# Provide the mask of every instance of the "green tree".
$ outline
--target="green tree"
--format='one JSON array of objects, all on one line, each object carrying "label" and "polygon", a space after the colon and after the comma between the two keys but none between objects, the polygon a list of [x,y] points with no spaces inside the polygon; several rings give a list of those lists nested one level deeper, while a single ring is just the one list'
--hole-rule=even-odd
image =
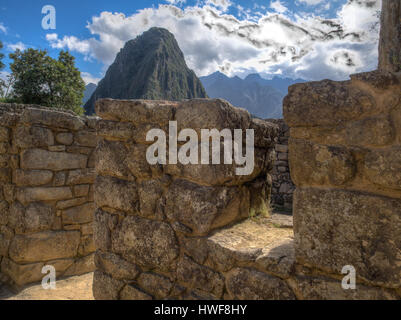
[{"label": "green tree", "polygon": [[[2,97],[4,93],[5,86],[5,82],[1,79],[0,80],[0,96]],[[0,52],[0,72],[4,67],[5,66],[4,63],[2,61],[3,57],[4,59],[4,54]],[[0,51],[3,47],[3,45],[1,41],[0,42]]]},{"label": "green tree", "polygon": [[9,65],[14,78],[13,89],[15,97],[23,103],[30,104],[37,104],[49,107],[60,108],[72,110],[79,114],[83,114],[83,109],[81,105],[85,87],[79,71],[75,66],[75,58],[65,51],[61,51],[57,60],[52,58],[48,55],[46,50],[37,50],[30,48],[24,51],[17,50],[8,56],[14,61]]}]

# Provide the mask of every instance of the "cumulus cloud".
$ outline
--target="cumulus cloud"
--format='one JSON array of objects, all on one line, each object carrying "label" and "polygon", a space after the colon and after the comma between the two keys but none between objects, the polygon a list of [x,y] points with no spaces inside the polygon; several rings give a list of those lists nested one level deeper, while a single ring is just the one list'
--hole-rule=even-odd
[{"label": "cumulus cloud", "polygon": [[[186,58],[188,65],[200,76],[209,74],[220,69],[228,75],[245,75],[251,72],[258,72],[266,75],[280,73],[285,76],[300,77],[310,80],[316,80],[324,78],[345,79],[352,73],[376,68],[377,61],[378,25],[379,18],[377,13],[381,5],[381,0],[350,0],[338,11],[336,19],[329,19],[313,14],[302,15],[290,11],[279,1],[272,1],[274,7],[261,12],[253,11],[240,18],[227,13],[227,8],[234,5],[229,0],[208,0],[202,4],[182,8],[172,5],[161,5],[156,8],[147,8],[129,16],[119,13],[103,12],[93,17],[87,26],[92,36],[86,39],[79,39],[74,36],[59,37],[55,34],[48,34],[47,39],[53,48],[64,48],[81,53],[88,59],[94,59],[103,62],[106,67],[113,62],[117,53],[127,41],[134,38],[152,27],[164,27],[174,34]],[[312,4],[313,0],[307,0]]]},{"label": "cumulus cloud", "polygon": [[17,50],[18,49],[22,51],[26,49],[28,47],[25,44],[20,41],[19,42],[12,44],[7,44],[7,48],[8,50],[13,52]]},{"label": "cumulus cloud", "polygon": [[102,78],[96,77],[87,72],[81,72],[81,76],[84,81],[86,85],[90,83],[98,84],[98,83],[101,79]]},{"label": "cumulus cloud", "polygon": [[271,2],[270,7],[271,8],[275,11],[279,13],[283,13],[287,11],[288,9],[278,0],[276,1]]},{"label": "cumulus cloud", "polygon": [[298,0],[299,2],[304,3],[308,5],[316,5],[321,3],[325,0]]},{"label": "cumulus cloud", "polygon": [[7,29],[4,25],[4,24],[0,22],[0,31],[4,33],[5,34],[7,34]]}]

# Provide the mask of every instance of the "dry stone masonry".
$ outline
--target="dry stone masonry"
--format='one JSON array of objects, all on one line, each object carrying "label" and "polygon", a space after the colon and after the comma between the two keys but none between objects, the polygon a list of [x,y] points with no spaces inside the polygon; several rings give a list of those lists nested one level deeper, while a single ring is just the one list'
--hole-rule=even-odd
[{"label": "dry stone masonry", "polygon": [[[237,297],[235,281],[246,281],[247,276],[257,284],[257,279],[246,269],[233,270],[229,264],[225,265],[211,237],[225,227],[248,218],[252,215],[268,214],[270,197],[271,179],[270,174],[275,156],[274,147],[278,128],[271,123],[252,119],[247,111],[233,107],[223,100],[192,100],[179,103],[159,101],[121,101],[105,99],[97,101],[96,112],[100,118],[97,134],[102,138],[96,150],[99,160],[96,164],[95,200],[97,208],[95,215],[95,243],[97,250],[95,260],[97,269],[94,276],[93,292],[96,299],[201,298]],[[146,150],[153,142],[146,142],[147,131],[153,128],[160,128],[168,132],[169,121],[177,121],[179,133],[182,129],[191,128],[199,133],[201,129],[255,129],[255,167],[253,173],[247,176],[236,176],[234,165],[184,165],[180,164],[150,165],[146,158]],[[275,279],[277,288],[286,285]],[[232,271],[226,280],[227,271]]]},{"label": "dry stone masonry", "polygon": [[289,161],[289,154],[288,143],[290,132],[289,128],[286,124],[283,119],[268,119],[266,120],[277,125],[279,129],[278,141],[275,148],[276,152],[276,158],[272,173],[272,205],[275,210],[282,210],[286,212],[291,212],[293,203],[293,194],[295,190],[295,186],[292,181],[290,173]]},{"label": "dry stone masonry", "polygon": [[93,270],[93,217],[94,207],[92,186],[95,179],[95,169],[94,151],[96,144],[95,126],[96,118],[82,118],[70,113],[36,106],[3,104],[0,107],[0,259],[0,269],[3,278],[17,288],[32,282],[40,281],[44,276],[41,269],[47,264],[55,267],[57,277],[82,274]]}]

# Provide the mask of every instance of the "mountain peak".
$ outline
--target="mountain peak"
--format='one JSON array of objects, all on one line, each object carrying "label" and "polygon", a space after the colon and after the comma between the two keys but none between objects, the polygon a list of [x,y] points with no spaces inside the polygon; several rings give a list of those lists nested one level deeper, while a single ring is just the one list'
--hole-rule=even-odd
[{"label": "mountain peak", "polygon": [[89,100],[85,105],[86,113],[90,114],[94,113],[94,102],[98,99],[103,98],[126,99],[171,100],[178,100],[207,97],[206,92],[202,84],[196,76],[194,72],[187,67],[183,54],[173,34],[166,29],[160,28],[152,28],[136,38],[127,42],[117,55],[115,60],[108,70]]}]

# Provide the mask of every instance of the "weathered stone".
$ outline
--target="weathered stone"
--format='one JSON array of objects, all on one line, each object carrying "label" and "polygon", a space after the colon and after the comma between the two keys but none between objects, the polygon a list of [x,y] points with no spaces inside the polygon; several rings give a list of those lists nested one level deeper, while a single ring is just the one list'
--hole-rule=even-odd
[{"label": "weathered stone", "polygon": [[0,183],[10,183],[11,181],[11,169],[9,168],[0,168]]},{"label": "weathered stone", "polygon": [[81,231],[82,235],[92,235],[93,233],[93,224],[92,222],[90,223],[81,225]]},{"label": "weathered stone", "polygon": [[364,171],[368,179],[373,183],[382,186],[396,189],[401,190],[401,147],[393,147],[389,148],[380,150],[373,150],[368,153],[365,158],[364,165]]},{"label": "weathered stone", "polygon": [[84,197],[80,197],[82,198],[77,198],[66,200],[58,201],[56,205],[56,208],[59,209],[64,209],[72,207],[75,207],[85,203],[88,200]]},{"label": "weathered stone", "polygon": [[23,233],[30,233],[43,231],[50,230],[55,218],[54,209],[50,206],[46,204],[38,202],[29,204],[29,206],[25,208],[20,204],[18,202],[14,202],[11,206],[10,211],[10,226],[12,226],[16,233],[20,234]]},{"label": "weathered stone", "polygon": [[92,153],[93,149],[92,147],[88,147],[72,145],[73,146],[67,146],[66,149],[67,152],[75,154],[89,155]]},{"label": "weathered stone", "polygon": [[379,69],[392,72],[397,72],[401,70],[401,45],[399,40],[401,37],[400,23],[401,15],[401,2],[397,1],[383,1],[381,17],[381,28],[379,50]]},{"label": "weathered stone", "polygon": [[94,245],[93,237],[91,235],[89,236],[85,236],[81,237],[81,241],[79,246],[78,249],[78,255],[82,256],[86,256],[94,252],[95,252],[96,249]]},{"label": "weathered stone", "polygon": [[126,148],[123,143],[119,142],[113,142],[104,140],[99,142],[96,151],[96,171],[98,174],[114,176],[120,178],[129,177],[129,171],[125,161],[128,152]]},{"label": "weathered stone", "polygon": [[173,119],[173,110],[177,107],[177,103],[167,101],[125,100],[100,99],[96,102],[95,109],[98,116],[105,120],[129,121],[135,124],[142,123],[159,123],[166,124],[168,121]]},{"label": "weathered stone", "polygon": [[85,155],[73,154],[61,152],[50,152],[45,150],[39,149],[28,149],[22,153],[21,158],[21,169],[36,169],[59,170],[63,170],[85,168],[87,163],[87,158]]},{"label": "weathered stone", "polygon": [[249,191],[243,187],[209,187],[201,186],[182,180],[175,180],[167,191],[165,212],[168,218],[181,223],[192,228],[194,232],[202,234],[207,233],[213,229],[235,222],[249,215]]},{"label": "weathered stone", "polygon": [[200,289],[214,294],[218,297],[222,296],[224,285],[224,280],[222,276],[218,273],[209,268],[199,265],[186,256],[185,256],[177,263],[177,280],[193,289]]},{"label": "weathered stone", "polygon": [[123,140],[127,140],[131,138],[133,134],[134,127],[132,123],[128,122],[119,122],[113,121],[101,120],[97,122],[96,128],[98,136],[107,137],[108,139]]},{"label": "weathered stone", "polygon": [[289,93],[285,98],[283,103],[284,109],[284,117],[287,124],[291,127],[305,127],[322,126],[326,125],[333,126],[344,121],[356,120],[378,111],[375,101],[372,96],[356,87],[350,85],[350,81],[340,82],[336,82],[329,80],[323,80],[325,81],[295,84],[289,88]]},{"label": "weathered stone", "polygon": [[308,141],[296,139],[289,140],[290,156],[290,167],[292,178],[295,184],[299,186],[306,185],[333,185],[337,186],[342,185],[349,181],[355,176],[356,164],[352,154],[348,149],[340,147],[315,144]]},{"label": "weathered stone", "polygon": [[126,157],[125,163],[133,175],[137,178],[143,179],[147,179],[156,178],[160,176],[162,172],[161,165],[158,164],[154,165],[150,165],[146,158],[147,146],[143,145],[132,145],[128,151],[128,155],[125,155]]},{"label": "weathered stone", "polygon": [[149,180],[138,183],[138,192],[140,208],[140,215],[144,217],[154,217],[156,214],[157,208],[160,203],[163,193],[163,189],[161,180]]},{"label": "weathered stone", "polygon": [[173,230],[168,224],[161,222],[148,220],[133,216],[127,216],[116,228],[112,234],[112,251],[120,255],[128,261],[144,267],[157,268],[164,270],[168,270],[171,264],[178,255],[178,244]]},{"label": "weathered stone", "polygon": [[93,281],[93,295],[96,300],[117,300],[119,297],[119,293],[124,286],[124,282],[119,280],[114,279],[104,273],[99,271],[95,271]]},{"label": "weathered stone", "polygon": [[56,141],[61,144],[66,145],[70,145],[72,144],[74,139],[73,138],[73,134],[69,132],[61,132],[56,135]]},{"label": "weathered stone", "polygon": [[62,145],[57,145],[55,146],[49,146],[48,149],[50,152],[65,152],[66,150],[66,146]]},{"label": "weathered stone", "polygon": [[354,191],[332,190],[323,190],[311,188],[298,188],[295,193],[294,202],[294,208],[297,213],[294,217],[296,259],[301,264],[313,265],[332,273],[340,274],[343,266],[352,265],[357,269],[357,276],[376,285],[384,285],[390,287],[399,287],[401,283],[401,236],[399,230],[401,230],[401,200],[367,194]]},{"label": "weathered stone", "polygon": [[55,172],[54,176],[53,185],[53,186],[57,187],[58,186],[64,186],[66,181],[66,172],[60,171],[59,172]]},{"label": "weathered stone", "polygon": [[275,147],[276,152],[288,153],[288,146],[286,145],[277,144]]},{"label": "weathered stone", "polygon": [[18,186],[38,186],[50,183],[53,177],[53,172],[49,170],[24,170],[18,169],[13,171],[13,183],[17,185]]},{"label": "weathered stone", "polygon": [[110,214],[99,209],[95,211],[94,228],[94,240],[96,248],[108,252],[111,248],[111,237],[110,230],[117,225],[118,217],[114,215],[110,215]]},{"label": "weathered stone", "polygon": [[95,207],[94,203],[90,202],[92,203],[87,203],[79,206],[70,208],[63,211],[62,215],[63,223],[66,224],[79,224],[88,223],[92,221],[94,216]]},{"label": "weathered stone", "polygon": [[26,204],[30,202],[41,201],[63,200],[72,198],[73,196],[70,187],[34,187],[32,188],[18,188],[16,195],[17,200],[24,204]]},{"label": "weathered stone", "polygon": [[1,265],[1,269],[3,273],[10,277],[16,285],[20,287],[27,284],[40,281],[44,276],[41,271],[44,265],[45,264],[41,262],[37,263],[20,265],[7,258],[3,258]]},{"label": "weathered stone", "polygon": [[106,273],[112,275],[114,279],[121,280],[134,280],[140,272],[139,268],[134,264],[128,262],[117,255],[112,253],[104,252],[98,250],[95,255],[95,263],[97,268]]},{"label": "weathered stone", "polygon": [[13,141],[16,146],[20,148],[45,147],[54,145],[54,138],[53,134],[51,130],[47,128],[32,126],[34,127],[22,126],[18,126],[15,130],[13,136]]},{"label": "weathered stone", "polygon": [[360,284],[356,284],[356,290],[344,290],[342,287],[342,280],[335,280],[323,277],[318,277],[298,276],[291,282],[295,283],[297,290],[305,300],[379,300],[398,300],[399,298],[392,291],[381,288],[364,286]]},{"label": "weathered stone", "polygon": [[9,131],[10,132],[8,128],[0,126],[0,142],[8,142],[9,140],[10,135]]},{"label": "weathered stone", "polygon": [[90,185],[78,185],[73,187],[75,197],[82,197],[87,196],[89,191]]},{"label": "weathered stone", "polygon": [[11,242],[9,249],[9,255],[11,259],[17,263],[23,263],[23,264],[40,261],[45,261],[62,258],[70,258],[76,255],[80,239],[80,233],[76,231],[48,231],[27,235],[16,235]]},{"label": "weathered stone", "polygon": [[8,221],[9,211],[9,207],[8,202],[1,200],[0,203],[0,225],[7,225]]},{"label": "weathered stone", "polygon": [[178,132],[186,128],[191,128],[197,132],[200,136],[201,129],[216,129],[220,131],[227,128],[230,129],[249,129],[251,118],[249,113],[244,109],[234,107],[226,101],[219,99],[195,99],[181,102],[179,107],[177,108],[175,116],[178,126]]},{"label": "weathered stone", "polygon": [[120,297],[121,300],[152,300],[152,297],[134,286],[127,283],[121,292]]},{"label": "weathered stone", "polygon": [[138,198],[136,185],[134,183],[119,179],[110,177],[97,176],[95,183],[95,202],[98,207],[110,207],[115,209],[124,211],[129,212],[138,212]]},{"label": "weathered stone", "polygon": [[236,300],[295,300],[296,297],[286,282],[280,279],[260,272],[255,270],[242,268],[238,268],[229,272],[226,278],[226,283],[227,289],[231,296]]},{"label": "weathered stone", "polygon": [[272,122],[259,119],[253,118],[250,124],[250,129],[254,129],[254,143],[255,147],[262,148],[268,148],[273,146],[276,141],[278,134],[278,126]]},{"label": "weathered stone", "polygon": [[93,131],[80,131],[75,134],[75,141],[78,145],[82,146],[91,147],[96,147],[97,141],[96,133]]},{"label": "weathered stone", "polygon": [[57,128],[62,128],[74,130],[82,130],[85,126],[84,122],[78,117],[72,114],[67,113],[53,110],[49,109],[26,108],[23,112],[21,116],[21,121],[30,124],[32,123],[44,125]]},{"label": "weathered stone", "polygon": [[139,276],[137,281],[141,288],[142,288],[147,292],[156,297],[160,299],[166,298],[170,293],[173,287],[173,283],[166,277],[153,273],[143,273]]},{"label": "weathered stone", "polygon": [[86,256],[77,260],[67,269],[63,275],[65,276],[80,275],[87,273],[92,272],[95,270],[94,258],[94,254],[90,254]]},{"label": "weathered stone", "polygon": [[67,185],[90,184],[93,184],[95,180],[96,176],[96,171],[92,168],[87,168],[85,169],[80,169],[69,171],[67,182],[66,181]]}]

